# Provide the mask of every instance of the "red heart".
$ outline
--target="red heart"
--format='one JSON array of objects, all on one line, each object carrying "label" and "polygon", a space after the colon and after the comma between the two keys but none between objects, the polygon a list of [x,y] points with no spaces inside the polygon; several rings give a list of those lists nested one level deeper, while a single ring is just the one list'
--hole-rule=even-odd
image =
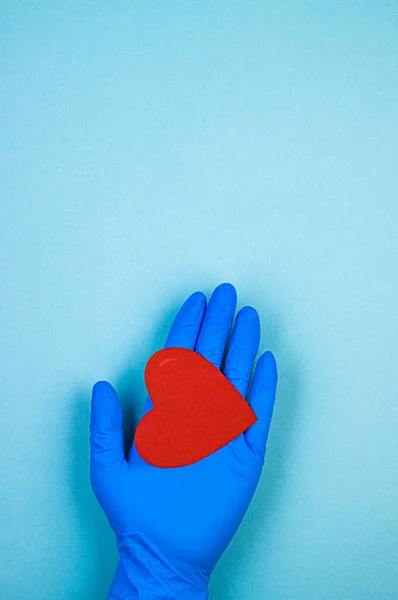
[{"label": "red heart", "polygon": [[179,467],[189,465],[202,459],[219,449],[234,439],[256,421],[257,417],[242,396],[225,376],[211,363],[198,353],[184,348],[168,348],[155,352],[150,358],[145,369],[145,380],[148,393],[155,407],[143,416],[137,428],[135,440],[137,450],[143,459],[156,467]]}]

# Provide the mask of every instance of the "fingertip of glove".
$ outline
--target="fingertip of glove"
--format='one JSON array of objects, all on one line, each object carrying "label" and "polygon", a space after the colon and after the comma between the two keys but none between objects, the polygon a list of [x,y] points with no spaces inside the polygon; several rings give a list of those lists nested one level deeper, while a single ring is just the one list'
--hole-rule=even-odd
[{"label": "fingertip of glove", "polygon": [[219,293],[231,295],[232,297],[236,298],[237,294],[237,292],[235,286],[231,283],[226,281],[221,283],[215,288],[215,289],[213,293],[219,294]]},{"label": "fingertip of glove", "polygon": [[193,300],[200,303],[205,303],[206,301],[206,297],[204,293],[202,291],[198,290],[194,292],[193,292],[189,298],[187,299]]},{"label": "fingertip of glove", "polygon": [[259,360],[269,376],[272,376],[272,378],[276,383],[278,379],[278,373],[276,360],[274,355],[271,351],[267,351],[260,356]]},{"label": "fingertip of glove", "polygon": [[104,380],[101,380],[96,382],[93,386],[92,391],[92,399],[95,400],[99,398],[100,397],[113,395],[116,393],[115,392],[113,388],[110,383]]}]

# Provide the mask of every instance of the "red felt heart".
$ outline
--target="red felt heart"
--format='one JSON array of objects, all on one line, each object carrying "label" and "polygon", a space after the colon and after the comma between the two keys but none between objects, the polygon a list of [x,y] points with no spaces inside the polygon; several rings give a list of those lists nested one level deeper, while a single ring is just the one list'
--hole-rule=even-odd
[{"label": "red felt heart", "polygon": [[202,459],[229,443],[258,419],[243,397],[223,374],[199,353],[183,348],[168,348],[155,352],[150,358],[145,369],[145,380],[148,392],[154,406],[141,420],[137,428],[135,440],[136,447],[142,458],[152,465],[165,468],[186,466]]}]

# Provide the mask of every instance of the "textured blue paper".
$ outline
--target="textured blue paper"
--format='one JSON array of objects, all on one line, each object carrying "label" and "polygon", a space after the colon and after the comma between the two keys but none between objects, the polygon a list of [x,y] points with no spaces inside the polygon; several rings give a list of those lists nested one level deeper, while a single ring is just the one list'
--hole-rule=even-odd
[{"label": "textured blue paper", "polygon": [[196,1],[44,2],[7,0],[0,3],[0,134],[1,387],[0,596],[6,600],[101,600],[106,594],[117,560],[113,536],[90,488],[88,469],[88,416],[91,386],[98,379],[110,379],[122,397],[127,424],[137,420],[145,395],[143,370],[148,357],[162,345],[175,312],[189,294],[199,288],[209,294],[220,281],[232,281],[239,293],[239,305],[253,304],[262,316],[262,350],[271,349],[277,357],[280,381],[264,474],[247,518],[215,572],[211,587],[214,600],[394,599],[398,585],[396,563],[398,502],[397,301],[398,8],[395,2],[233,2]]}]

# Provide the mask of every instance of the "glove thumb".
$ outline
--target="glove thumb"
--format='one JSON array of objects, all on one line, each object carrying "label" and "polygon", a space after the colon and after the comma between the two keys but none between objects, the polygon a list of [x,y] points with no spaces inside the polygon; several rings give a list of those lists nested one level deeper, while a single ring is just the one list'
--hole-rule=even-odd
[{"label": "glove thumb", "polygon": [[103,471],[115,465],[119,465],[124,458],[124,447],[122,417],[122,412],[120,402],[115,390],[107,381],[99,381],[93,387],[91,405],[90,432],[90,458],[91,468],[97,471]]}]

